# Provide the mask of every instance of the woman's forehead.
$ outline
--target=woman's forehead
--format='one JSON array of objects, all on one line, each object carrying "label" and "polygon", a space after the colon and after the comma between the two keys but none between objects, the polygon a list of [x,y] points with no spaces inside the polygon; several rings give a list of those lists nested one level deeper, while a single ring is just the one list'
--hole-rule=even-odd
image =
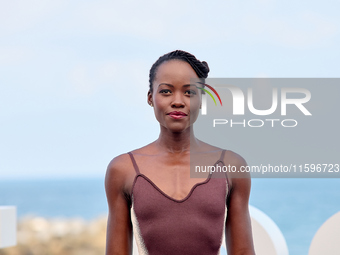
[{"label": "woman's forehead", "polygon": [[200,87],[199,84],[188,83],[184,84],[175,84],[175,85],[168,83],[161,83],[159,84],[155,84],[156,88],[159,87],[164,87],[175,88],[179,87],[177,88],[188,89],[193,88]]}]

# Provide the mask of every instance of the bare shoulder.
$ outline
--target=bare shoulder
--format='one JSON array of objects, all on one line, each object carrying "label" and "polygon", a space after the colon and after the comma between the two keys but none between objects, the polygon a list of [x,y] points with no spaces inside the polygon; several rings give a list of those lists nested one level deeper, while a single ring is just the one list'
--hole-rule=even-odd
[{"label": "bare shoulder", "polygon": [[124,175],[130,167],[130,165],[132,165],[130,157],[127,153],[124,153],[113,158],[109,163],[107,169],[107,175]]},{"label": "bare shoulder", "polygon": [[231,181],[231,185],[232,187],[239,186],[244,188],[245,189],[249,189],[250,187],[250,180],[251,178],[250,173],[244,171],[244,170],[247,165],[247,163],[245,159],[240,155],[239,154],[229,150],[227,150],[224,157],[224,161],[225,165],[230,165],[229,169],[233,169],[227,173],[229,178]]},{"label": "bare shoulder", "polygon": [[224,158],[225,161],[224,162],[228,164],[233,165],[237,167],[246,166],[247,164],[245,159],[240,155],[230,150],[226,150],[226,152]]},{"label": "bare shoulder", "polygon": [[112,187],[119,187],[119,188],[124,190],[126,185],[127,179],[134,173],[133,166],[132,162],[129,155],[126,153],[119,155],[114,158],[109,162],[106,173],[105,180],[105,185],[106,189],[110,189]]},{"label": "bare shoulder", "polygon": [[[105,179],[105,183],[107,184],[115,180],[122,180],[130,178],[130,177],[135,175],[135,172],[133,164],[130,156],[128,153],[124,153],[119,155],[112,159],[108,165]],[[132,155],[134,156],[138,154],[149,154],[151,146],[152,148],[152,143],[131,151]]]}]

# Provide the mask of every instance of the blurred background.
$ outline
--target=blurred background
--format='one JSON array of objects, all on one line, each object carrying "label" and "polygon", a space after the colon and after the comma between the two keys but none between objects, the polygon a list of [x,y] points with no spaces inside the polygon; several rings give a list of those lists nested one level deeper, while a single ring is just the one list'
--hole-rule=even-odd
[{"label": "blurred background", "polygon": [[[223,77],[320,78],[339,77],[340,37],[339,1],[277,1],[273,0],[237,1],[115,1],[16,0],[0,2],[0,205],[17,205],[19,219],[18,246],[0,250],[1,254],[104,254],[107,207],[104,189],[104,179],[107,165],[113,157],[149,143],[158,138],[159,126],[150,107],[146,102],[149,70],[158,57],[173,50],[180,49],[193,53],[198,59],[207,61],[210,67],[209,77]],[[276,222],[286,238],[291,255],[307,254],[310,243],[315,233],[324,221],[340,210],[340,179],[254,179],[252,185],[251,204],[263,211]]]}]

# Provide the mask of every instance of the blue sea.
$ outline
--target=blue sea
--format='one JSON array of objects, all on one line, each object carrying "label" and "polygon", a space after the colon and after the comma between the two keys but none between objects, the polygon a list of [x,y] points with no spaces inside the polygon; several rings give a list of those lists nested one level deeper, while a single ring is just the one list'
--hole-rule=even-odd
[{"label": "blue sea", "polygon": [[[290,255],[299,255],[308,254],[308,249],[314,235],[320,226],[330,217],[340,210],[340,178],[338,179],[263,179],[252,179],[252,188],[250,200],[250,204],[266,213],[278,225],[286,239],[289,249]],[[29,215],[43,216],[47,218],[64,217],[81,217],[89,220],[103,215],[107,215],[108,210],[105,193],[104,184],[104,179],[72,179],[68,180],[0,180],[0,205],[13,205],[17,206],[18,217]]]}]

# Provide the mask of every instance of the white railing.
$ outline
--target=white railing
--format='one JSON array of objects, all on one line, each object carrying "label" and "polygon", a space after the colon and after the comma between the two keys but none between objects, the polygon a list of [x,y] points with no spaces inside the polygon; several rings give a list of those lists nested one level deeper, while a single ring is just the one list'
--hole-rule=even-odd
[{"label": "white railing", "polygon": [[17,224],[16,207],[12,206],[0,206],[0,248],[8,247],[16,245],[17,240],[16,236],[17,230]]},{"label": "white railing", "polygon": [[309,251],[309,255],[318,255],[322,254],[331,255],[336,255],[340,254],[340,211],[327,220],[319,229],[315,235],[311,243]]}]

